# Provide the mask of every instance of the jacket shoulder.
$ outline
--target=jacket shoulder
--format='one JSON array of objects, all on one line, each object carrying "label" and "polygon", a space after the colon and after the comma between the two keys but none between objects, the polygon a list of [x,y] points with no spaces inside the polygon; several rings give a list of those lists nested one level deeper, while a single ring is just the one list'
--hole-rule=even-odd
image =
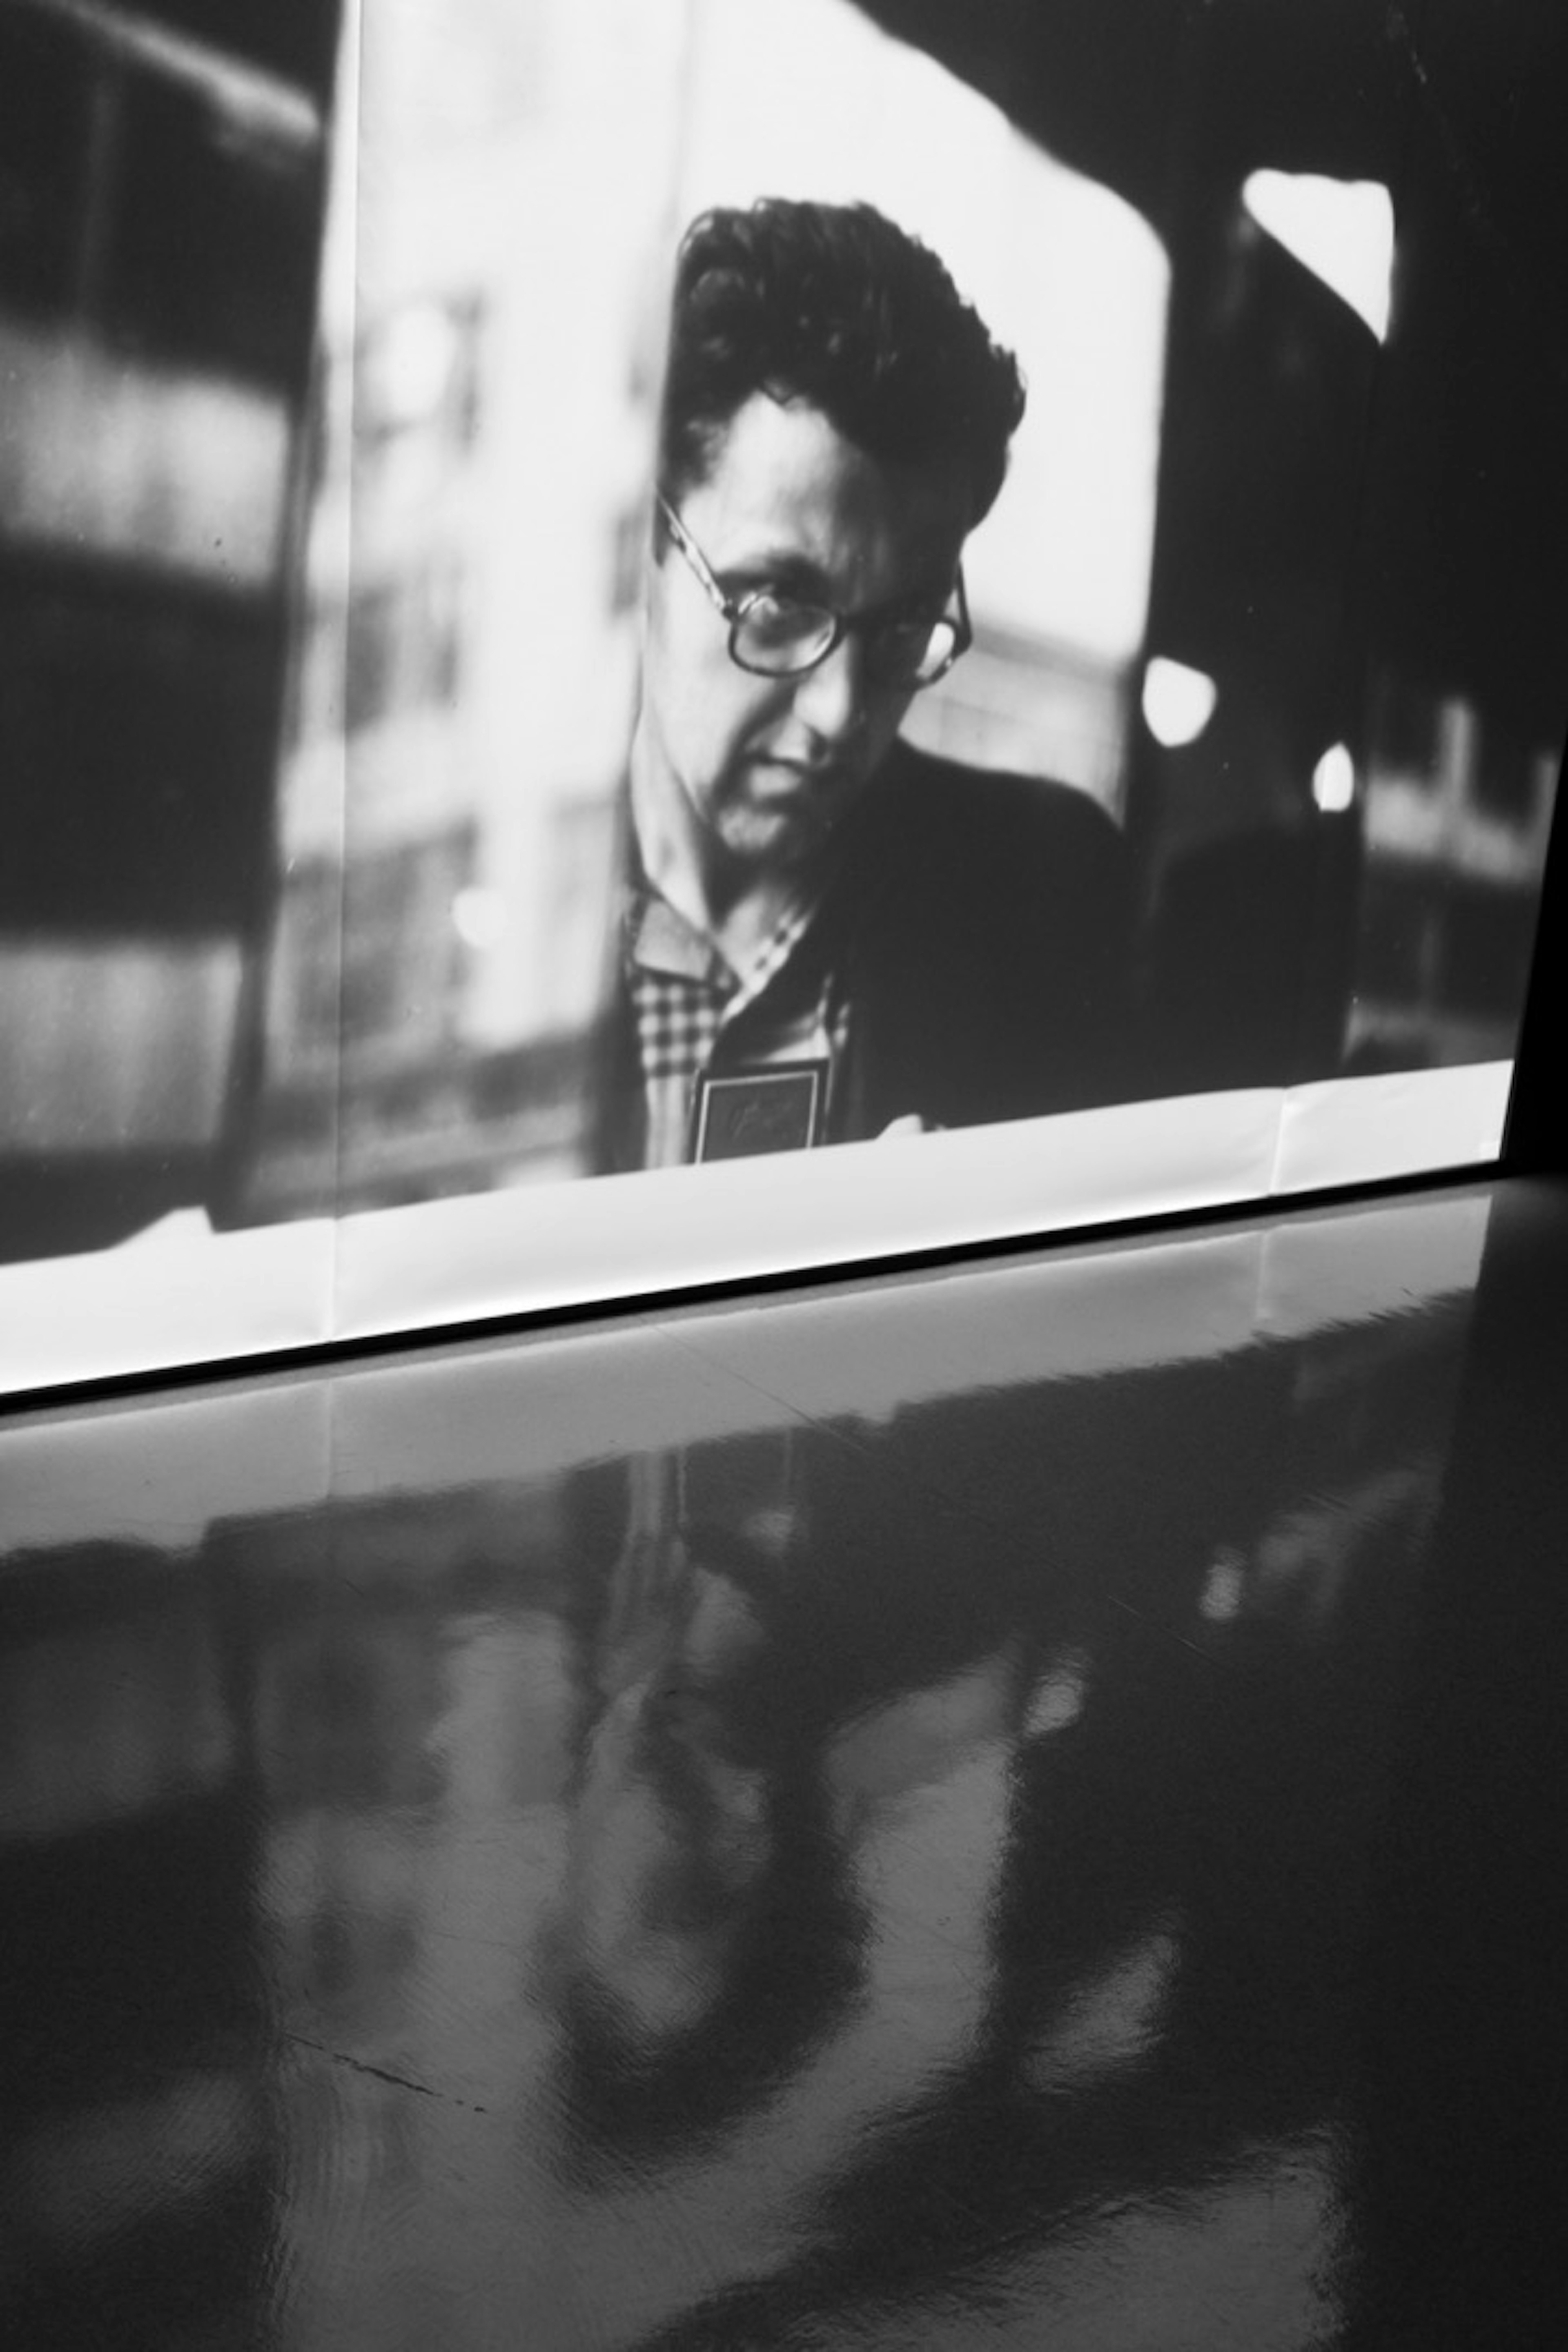
[{"label": "jacket shoulder", "polygon": [[900,869],[915,869],[951,892],[977,887],[983,878],[1033,882],[1041,871],[1061,883],[1090,887],[1098,877],[1111,893],[1122,887],[1127,854],[1121,831],[1107,811],[1085,791],[1051,779],[1010,772],[981,770],[916,750],[900,741],[876,787],[879,846]]},{"label": "jacket shoulder", "polygon": [[869,886],[853,950],[854,988],[862,1011],[869,1133],[908,1111],[953,1127],[1087,1107],[1121,1094],[1129,892],[1126,849],[1116,824],[1087,793],[1056,782],[969,768],[899,745],[879,779],[862,845]]}]

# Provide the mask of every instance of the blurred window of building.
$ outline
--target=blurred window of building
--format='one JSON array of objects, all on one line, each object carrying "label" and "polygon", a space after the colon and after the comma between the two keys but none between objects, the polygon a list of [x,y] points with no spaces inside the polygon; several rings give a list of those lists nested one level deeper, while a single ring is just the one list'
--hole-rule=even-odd
[{"label": "blurred window of building", "polygon": [[291,1076],[301,1063],[315,1061],[329,1073],[336,1056],[341,991],[342,870],[335,863],[316,859],[300,862],[288,877],[280,918],[280,950],[273,960],[272,984],[278,999],[272,1016],[279,1064]]},{"label": "blurred window of building", "polygon": [[403,709],[448,706],[456,700],[461,678],[463,588],[460,568],[455,562],[437,557],[404,575],[352,598],[347,616],[346,723],[352,735]]},{"label": "blurred window of building", "polygon": [[458,453],[471,446],[478,432],[486,302],[481,292],[449,291],[437,299],[418,299],[401,305],[374,322],[360,338],[356,352],[353,387],[357,455],[360,464],[399,436],[411,433],[427,436]]},{"label": "blurred window of building", "polygon": [[345,1047],[358,1057],[409,1062],[436,1052],[451,1038],[463,946],[451,915],[454,903],[473,882],[475,843],[472,826],[465,824],[435,837],[397,845],[356,862],[351,870],[344,927],[342,1013]]}]

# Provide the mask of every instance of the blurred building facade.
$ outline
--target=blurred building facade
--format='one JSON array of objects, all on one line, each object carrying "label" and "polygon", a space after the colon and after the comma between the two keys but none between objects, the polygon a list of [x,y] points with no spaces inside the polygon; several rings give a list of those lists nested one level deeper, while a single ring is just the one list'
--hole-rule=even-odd
[{"label": "blurred building facade", "polygon": [[109,0],[16,0],[0,14],[0,760],[7,803],[6,851],[0,862],[0,1253],[20,1257],[108,1240],[207,1190],[242,1082],[250,981],[267,914],[297,415],[312,331],[335,0],[258,8],[252,0],[155,0],[133,11]]}]

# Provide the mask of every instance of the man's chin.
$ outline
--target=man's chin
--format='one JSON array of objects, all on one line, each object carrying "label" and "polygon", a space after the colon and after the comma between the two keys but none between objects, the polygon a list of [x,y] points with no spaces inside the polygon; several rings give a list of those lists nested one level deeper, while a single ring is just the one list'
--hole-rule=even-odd
[{"label": "man's chin", "polygon": [[765,868],[795,867],[809,862],[834,829],[837,812],[818,804],[790,803],[753,804],[733,813],[721,832],[725,847],[737,863]]},{"label": "man's chin", "polygon": [[731,810],[725,832],[734,854],[793,863],[807,858],[834,833],[855,799],[855,787],[841,778],[816,781],[782,774],[775,787],[770,771],[760,777],[746,803]]}]

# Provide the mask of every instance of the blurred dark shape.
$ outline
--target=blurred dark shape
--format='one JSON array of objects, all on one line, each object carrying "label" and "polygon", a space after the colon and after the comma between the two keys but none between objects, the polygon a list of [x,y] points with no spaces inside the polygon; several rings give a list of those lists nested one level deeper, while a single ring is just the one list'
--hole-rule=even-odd
[{"label": "blurred dark shape", "polygon": [[255,895],[269,841],[270,735],[279,649],[277,616],[178,581],[151,586],[38,557],[29,565],[12,556],[0,570],[0,635],[5,650],[0,688],[0,753],[14,831],[0,874],[0,931],[10,941],[34,934],[200,936],[237,930]]},{"label": "blurred dark shape", "polygon": [[[1568,825],[1554,824],[1545,867],[1542,918],[1539,925],[1529,978],[1529,992],[1504,1140],[1504,1166],[1520,1174],[1542,1174],[1568,1168],[1568,1090],[1561,1085],[1559,1011],[1564,993],[1565,928],[1558,912],[1568,900]],[[1557,798],[1563,799],[1568,763],[1567,752],[1557,780]]]},{"label": "blurred dark shape", "polygon": [[6,69],[0,77],[0,307],[22,316],[46,316],[67,308],[89,178],[92,91],[68,29],[54,23],[39,10],[12,8],[0,33]]},{"label": "blurred dark shape", "polygon": [[110,343],[165,367],[207,371],[299,395],[316,272],[320,190],[316,159],[259,133],[247,137],[214,114],[202,93],[150,79],[132,82],[118,137],[122,143],[119,198],[103,260],[104,328]]},{"label": "blurred dark shape", "polygon": [[1346,819],[1308,814],[1292,825],[1241,828],[1186,855],[1169,870],[1147,947],[1147,1051],[1163,1091],[1185,1094],[1226,1087],[1279,1086],[1331,1076],[1342,1064],[1357,844]]},{"label": "blurred dark shape", "polygon": [[227,53],[269,69],[305,89],[320,93],[330,88],[335,57],[338,15],[335,0],[139,0],[138,13],[205,40]]},{"label": "blurred dark shape", "polygon": [[1361,856],[1358,825],[1352,813],[1321,811],[1312,799],[1312,752],[1300,736],[1292,742],[1284,698],[1253,701],[1222,683],[1213,718],[1194,743],[1161,754],[1172,801],[1190,814],[1188,836],[1169,840],[1143,942],[1140,982],[1148,1063],[1163,1092],[1199,1093],[1221,1087],[1277,1086],[1330,1076],[1342,1063]]},{"label": "blurred dark shape", "polygon": [[222,1612],[181,1563],[133,1545],[97,1544],[5,1562],[5,1641],[0,1645],[0,2339],[28,2347],[237,2343],[245,2340],[272,2231],[274,2179],[266,2070],[268,1993],[251,1942],[258,1819],[235,1712]]}]

